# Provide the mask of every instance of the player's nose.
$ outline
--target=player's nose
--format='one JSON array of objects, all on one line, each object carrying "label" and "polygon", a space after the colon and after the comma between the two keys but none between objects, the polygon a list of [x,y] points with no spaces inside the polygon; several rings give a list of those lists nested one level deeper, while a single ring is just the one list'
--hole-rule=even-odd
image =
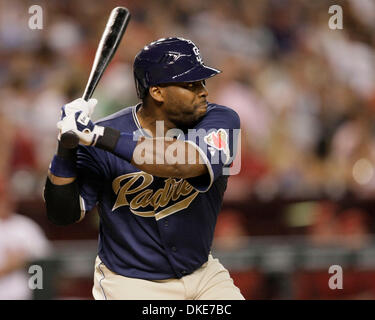
[{"label": "player's nose", "polygon": [[200,81],[200,83],[198,89],[198,93],[199,97],[201,97],[206,98],[208,95],[208,91],[205,84],[205,81]]}]

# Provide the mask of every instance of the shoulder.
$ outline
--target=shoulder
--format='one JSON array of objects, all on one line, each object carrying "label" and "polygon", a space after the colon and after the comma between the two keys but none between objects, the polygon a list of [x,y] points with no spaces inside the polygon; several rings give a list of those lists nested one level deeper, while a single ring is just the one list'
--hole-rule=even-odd
[{"label": "shoulder", "polygon": [[213,103],[209,103],[208,105],[207,112],[204,118],[210,118],[216,120],[226,121],[231,123],[236,127],[240,127],[240,118],[236,111],[229,107]]},{"label": "shoulder", "polygon": [[134,122],[134,110],[137,106],[128,106],[130,107],[125,107],[119,111],[104,118],[97,120],[95,123],[102,126],[107,126],[120,130],[124,127],[129,127],[129,124]]}]

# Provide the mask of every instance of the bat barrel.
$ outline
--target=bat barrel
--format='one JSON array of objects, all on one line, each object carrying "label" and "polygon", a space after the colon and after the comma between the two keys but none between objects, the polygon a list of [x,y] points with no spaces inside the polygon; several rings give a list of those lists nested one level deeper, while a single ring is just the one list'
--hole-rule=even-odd
[{"label": "bat barrel", "polygon": [[98,46],[89,78],[82,98],[87,101],[92,97],[94,91],[106,68],[110,62],[119,45],[125,31],[130,20],[130,14],[127,8],[121,7],[115,7],[112,11]]}]

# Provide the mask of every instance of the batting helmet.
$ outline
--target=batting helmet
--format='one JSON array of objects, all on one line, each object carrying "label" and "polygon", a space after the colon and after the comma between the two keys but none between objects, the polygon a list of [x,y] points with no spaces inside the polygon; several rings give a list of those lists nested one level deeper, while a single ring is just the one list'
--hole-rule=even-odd
[{"label": "batting helmet", "polygon": [[192,41],[181,38],[162,38],[146,46],[136,55],[133,68],[135,81],[138,97],[142,99],[147,95],[147,91],[150,86],[167,83],[180,82],[190,82],[204,80],[222,72],[218,70],[204,65],[198,48]]}]

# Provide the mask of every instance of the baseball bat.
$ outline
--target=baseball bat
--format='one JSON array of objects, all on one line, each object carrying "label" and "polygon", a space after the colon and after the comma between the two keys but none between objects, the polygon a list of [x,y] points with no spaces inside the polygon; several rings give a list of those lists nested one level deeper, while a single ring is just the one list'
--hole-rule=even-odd
[{"label": "baseball bat", "polygon": [[[106,68],[110,62],[119,45],[120,42],[129,22],[131,16],[128,9],[124,7],[117,7],[112,10],[97,49],[89,78],[82,98],[87,102],[92,96],[94,91]],[[61,135],[60,142],[63,147],[69,149],[77,147],[79,140],[78,136],[72,131],[68,131]]]}]

